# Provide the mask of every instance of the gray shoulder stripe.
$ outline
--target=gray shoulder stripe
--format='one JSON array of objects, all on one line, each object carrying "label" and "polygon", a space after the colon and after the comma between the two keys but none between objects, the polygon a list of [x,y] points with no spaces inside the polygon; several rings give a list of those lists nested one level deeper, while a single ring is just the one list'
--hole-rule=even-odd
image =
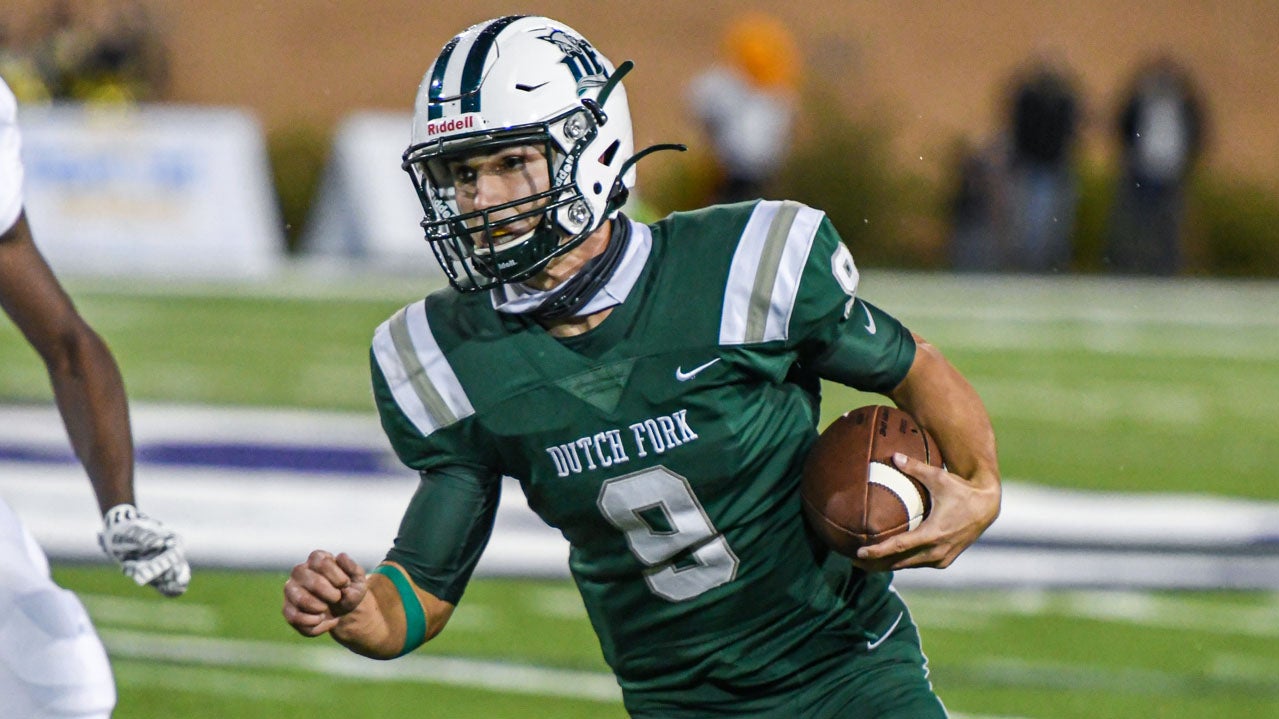
[{"label": "gray shoulder stripe", "polygon": [[806,262],[823,213],[796,202],[761,201],[756,205],[737,243],[725,288],[720,327],[720,344],[726,346],[785,340],[788,336],[790,319]]},{"label": "gray shoulder stripe", "polygon": [[474,414],[474,409],[463,387],[437,342],[427,319],[423,300],[403,308],[380,326],[374,334],[372,351],[398,409],[424,436]]},{"label": "gray shoulder stripe", "polygon": [[767,322],[773,300],[772,295],[783,253],[792,226],[800,206],[796,203],[787,201],[778,208],[769,227],[759,261],[746,322],[745,342],[750,343],[764,341]]},{"label": "gray shoulder stripe", "polygon": [[403,308],[392,317],[388,327],[394,347],[405,369],[408,381],[431,420],[434,427],[443,427],[455,422],[456,418],[432,383],[418,356],[409,333],[407,318],[407,308]]}]

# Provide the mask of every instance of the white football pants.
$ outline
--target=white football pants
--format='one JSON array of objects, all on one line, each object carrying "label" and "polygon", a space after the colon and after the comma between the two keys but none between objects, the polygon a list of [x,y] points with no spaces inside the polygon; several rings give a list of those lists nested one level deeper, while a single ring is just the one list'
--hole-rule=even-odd
[{"label": "white football pants", "polygon": [[9,506],[0,499],[0,719],[107,719],[115,706],[116,694],[107,654],[81,602],[72,592],[62,589],[51,580],[46,556]]}]

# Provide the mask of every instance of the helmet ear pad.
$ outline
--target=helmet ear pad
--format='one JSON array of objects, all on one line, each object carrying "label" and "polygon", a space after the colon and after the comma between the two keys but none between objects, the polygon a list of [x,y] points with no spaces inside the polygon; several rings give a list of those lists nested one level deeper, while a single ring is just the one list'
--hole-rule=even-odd
[{"label": "helmet ear pad", "polygon": [[[631,121],[625,90],[614,77],[615,67],[572,28],[544,17],[506,17],[482,23],[464,31],[447,44],[424,77],[416,102],[411,144],[404,155],[404,168],[412,177],[426,216],[422,223],[429,243],[455,288],[470,291],[531,278],[553,258],[572,249],[615,214],[636,176],[628,161],[634,154]],[[451,186],[425,170],[437,158],[460,151],[477,151],[517,142],[545,145],[551,184],[547,193],[514,200],[516,206],[535,200],[544,206],[538,211],[547,218],[532,235],[520,242],[476,252],[469,239],[476,226],[490,227],[489,216],[510,219],[490,207],[485,214],[461,213]]]},{"label": "helmet ear pad", "polygon": [[[629,191],[635,184],[636,173],[634,167],[625,164],[634,154],[631,120],[625,90],[619,82],[612,90],[602,106],[597,106],[597,112],[603,116],[603,122],[599,122],[596,113],[584,110],[563,123],[567,131],[572,132],[577,124],[585,124],[588,128],[582,136],[575,139],[576,146],[566,149],[566,156],[572,156],[571,179],[586,206],[595,227],[615,215],[621,203],[614,205],[615,193]],[[574,233],[580,217],[574,217],[571,204],[557,212],[556,221],[567,232]]]}]

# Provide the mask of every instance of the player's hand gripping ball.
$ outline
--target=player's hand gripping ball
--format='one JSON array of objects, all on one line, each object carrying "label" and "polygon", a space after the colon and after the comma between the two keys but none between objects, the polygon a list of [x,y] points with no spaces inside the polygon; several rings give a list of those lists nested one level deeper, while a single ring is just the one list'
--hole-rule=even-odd
[{"label": "player's hand gripping ball", "polygon": [[866,406],[851,411],[834,421],[823,431],[807,457],[802,476],[801,496],[804,513],[812,529],[832,550],[853,557],[859,547],[875,544],[894,535],[915,529],[929,513],[931,501],[928,490],[921,483],[898,470],[892,463],[893,453],[900,452],[935,466],[942,467],[942,459],[933,439],[907,412],[889,406]]}]

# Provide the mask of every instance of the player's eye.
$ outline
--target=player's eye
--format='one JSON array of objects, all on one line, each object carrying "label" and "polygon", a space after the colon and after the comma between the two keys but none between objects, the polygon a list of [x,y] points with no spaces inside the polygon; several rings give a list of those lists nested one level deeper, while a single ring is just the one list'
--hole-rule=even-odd
[{"label": "player's eye", "polygon": [[515,172],[522,171],[526,164],[526,160],[523,154],[511,154],[503,157],[501,163],[503,171],[510,172]]},{"label": "player's eye", "polygon": [[467,165],[459,164],[451,165],[449,169],[454,181],[454,185],[458,187],[470,187],[475,185],[477,174],[475,169]]}]

